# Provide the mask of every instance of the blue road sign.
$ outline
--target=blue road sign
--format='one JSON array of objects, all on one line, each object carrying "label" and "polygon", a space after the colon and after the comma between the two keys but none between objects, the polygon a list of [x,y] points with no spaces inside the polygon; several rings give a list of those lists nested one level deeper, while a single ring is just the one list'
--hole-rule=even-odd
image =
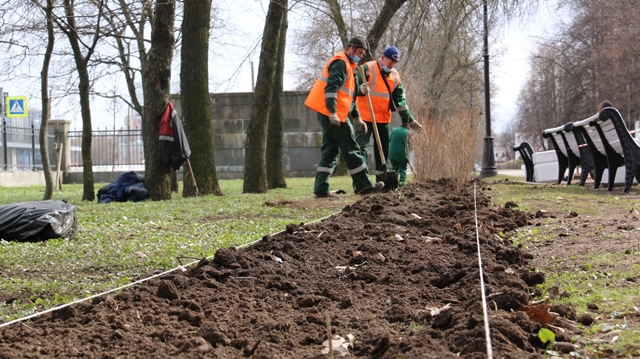
[{"label": "blue road sign", "polygon": [[27,100],[25,96],[13,96],[11,97],[6,97],[6,101],[7,117],[11,118],[18,117],[27,117]]}]

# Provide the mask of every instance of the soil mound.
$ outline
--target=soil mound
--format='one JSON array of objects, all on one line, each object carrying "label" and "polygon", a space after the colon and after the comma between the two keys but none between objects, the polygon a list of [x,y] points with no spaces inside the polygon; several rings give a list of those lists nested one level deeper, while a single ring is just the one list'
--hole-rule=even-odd
[{"label": "soil mound", "polygon": [[[219,250],[212,260],[205,259],[183,272],[175,271],[112,296],[105,296],[0,329],[0,358],[72,357],[205,358],[326,358],[328,332],[341,337],[332,346],[335,358],[345,351],[352,357],[379,358],[485,358],[487,353],[481,299],[476,237],[479,233],[494,357],[509,358],[542,358],[543,346],[536,335],[541,326],[516,309],[531,301],[532,285],[541,282],[540,274],[532,275],[527,263],[531,257],[497,235],[527,224],[526,214],[510,208],[492,206],[489,197],[478,188],[475,201],[473,182],[461,192],[455,192],[447,180],[412,184],[397,191],[367,196],[333,216],[311,224],[290,224],[280,233],[266,237],[244,249],[227,248]],[[475,216],[476,203],[478,230]]]}]

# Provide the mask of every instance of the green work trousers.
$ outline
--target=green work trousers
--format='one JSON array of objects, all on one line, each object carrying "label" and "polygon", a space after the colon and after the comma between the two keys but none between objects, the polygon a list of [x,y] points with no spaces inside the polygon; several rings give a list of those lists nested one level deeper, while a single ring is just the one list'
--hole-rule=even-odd
[{"label": "green work trousers", "polygon": [[320,196],[325,195],[330,193],[329,179],[337,164],[339,154],[341,153],[352,178],[353,188],[357,194],[373,185],[366,171],[367,167],[365,162],[360,154],[358,145],[354,137],[353,129],[350,121],[342,122],[339,127],[330,127],[329,117],[318,112],[318,119],[321,125],[322,129],[321,157],[317,169],[314,186],[314,194]]},{"label": "green work trousers", "polygon": [[[376,178],[377,178],[385,174],[385,173],[376,141],[373,132],[373,122],[365,122],[367,125],[367,132],[365,135],[356,125],[356,140],[360,148],[360,154],[365,160],[366,164],[368,160],[368,149],[370,140],[373,135],[374,139],[374,148],[375,170]],[[377,124],[377,127],[385,159],[388,159],[389,149],[389,124]]]}]

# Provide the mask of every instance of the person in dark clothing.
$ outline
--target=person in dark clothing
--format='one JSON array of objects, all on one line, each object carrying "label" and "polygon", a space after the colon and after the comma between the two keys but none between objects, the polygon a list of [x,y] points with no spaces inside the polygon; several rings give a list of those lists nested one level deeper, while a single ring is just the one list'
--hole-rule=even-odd
[{"label": "person in dark clothing", "polygon": [[357,194],[366,194],[379,191],[385,186],[383,182],[372,183],[368,175],[366,162],[360,154],[360,150],[354,136],[352,124],[347,119],[350,113],[355,120],[354,124],[366,132],[366,126],[360,118],[359,112],[354,100],[354,94],[356,85],[354,72],[358,62],[365,52],[367,48],[365,40],[359,37],[354,37],[348,43],[345,50],[338,52],[328,61],[321,75],[316,81],[304,104],[316,112],[322,128],[322,135],[321,156],[317,169],[314,186],[314,193],[317,198],[332,197],[328,180],[336,167],[339,154],[341,153],[351,176],[354,190]]}]

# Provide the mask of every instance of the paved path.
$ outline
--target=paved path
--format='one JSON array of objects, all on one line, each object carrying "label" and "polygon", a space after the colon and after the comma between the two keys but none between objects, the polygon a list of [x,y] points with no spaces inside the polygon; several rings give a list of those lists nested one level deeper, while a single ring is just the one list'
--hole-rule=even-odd
[{"label": "paved path", "polygon": [[523,170],[519,169],[498,169],[498,174],[511,176],[515,177],[519,177],[526,178],[525,172]]}]

